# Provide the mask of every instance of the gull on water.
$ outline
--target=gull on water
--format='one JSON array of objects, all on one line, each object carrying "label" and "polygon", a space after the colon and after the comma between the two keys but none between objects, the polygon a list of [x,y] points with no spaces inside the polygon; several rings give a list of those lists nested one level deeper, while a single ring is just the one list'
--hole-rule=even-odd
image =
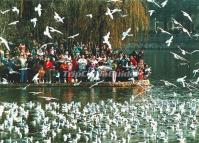
[{"label": "gull on water", "polygon": [[37,20],[38,22],[37,18],[33,18],[30,20],[33,24],[34,29],[36,26]]},{"label": "gull on water", "polygon": [[187,62],[190,62],[188,60],[184,58],[173,52],[169,52],[172,54],[173,54],[174,58],[180,60]]},{"label": "gull on water", "polygon": [[15,25],[20,21],[15,21],[8,24],[9,25]]},{"label": "gull on water", "polygon": [[108,48],[111,49],[112,49],[112,48],[111,44],[109,40],[110,36],[110,32],[109,32],[104,36],[103,37],[103,43],[108,45]]},{"label": "gull on water", "polygon": [[10,48],[8,44],[8,41],[2,37],[0,37],[0,41],[1,39],[0,44],[3,43],[6,47],[9,52],[10,50]]},{"label": "gull on water", "polygon": [[54,12],[54,19],[58,22],[64,23],[63,19],[64,21],[64,17],[60,17],[58,13]]},{"label": "gull on water", "polygon": [[41,10],[42,12],[41,5],[42,4],[38,4],[37,7],[34,8],[35,12],[37,12],[39,17],[41,16]]},{"label": "gull on water", "polygon": [[169,47],[173,41],[173,36],[172,36],[167,40],[166,41],[165,43],[167,44],[168,48]]},{"label": "gull on water", "polygon": [[165,7],[167,5],[168,1],[169,0],[166,0],[162,2],[161,5],[163,7]]},{"label": "gull on water", "polygon": [[182,10],[181,9],[182,14],[189,19],[189,21],[193,22],[191,16],[186,12]]},{"label": "gull on water", "polygon": [[50,32],[54,32],[52,33],[56,32],[60,34],[64,34],[60,31],[55,29],[56,28],[50,27],[49,28]]},{"label": "gull on water", "polygon": [[12,7],[12,11],[17,13],[18,16],[19,13],[19,9],[16,7]]},{"label": "gull on water", "polygon": [[79,36],[79,33],[76,34],[68,37],[69,39],[73,39],[78,36]]},{"label": "gull on water", "polygon": [[133,36],[133,34],[129,34],[129,33],[131,30],[131,28],[128,28],[127,31],[123,32],[122,35],[122,40],[123,40],[128,36]]},{"label": "gull on water", "polygon": [[46,26],[46,29],[43,34],[51,39],[52,39],[52,37],[49,30],[49,26]]}]

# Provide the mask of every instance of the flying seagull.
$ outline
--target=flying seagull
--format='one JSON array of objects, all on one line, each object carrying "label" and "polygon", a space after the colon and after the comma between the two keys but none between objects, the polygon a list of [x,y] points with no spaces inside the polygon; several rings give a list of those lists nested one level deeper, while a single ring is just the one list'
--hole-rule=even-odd
[{"label": "flying seagull", "polygon": [[113,14],[117,12],[121,12],[123,10],[116,8],[112,10],[111,11],[112,15]]},{"label": "flying seagull", "polygon": [[10,11],[9,8],[8,10],[7,10],[2,11],[1,9],[1,14],[3,14],[3,15]]},{"label": "flying seagull", "polygon": [[112,47],[109,40],[110,36],[110,32],[108,32],[107,35],[103,36],[104,41],[102,42],[108,45],[109,49],[112,49]]},{"label": "flying seagull", "polygon": [[46,46],[54,43],[47,43],[43,44],[40,48],[40,49],[44,48],[44,49],[48,47]]},{"label": "flying seagull", "polygon": [[9,25],[15,25],[20,21],[15,21],[8,24]]},{"label": "flying seagull", "polygon": [[133,34],[129,34],[129,33],[131,30],[131,28],[128,28],[130,29],[126,29],[128,30],[122,33],[122,40],[123,40],[128,36],[133,36]]},{"label": "flying seagull", "polygon": [[107,12],[104,14],[107,15],[113,20],[113,14],[109,8],[107,6]]},{"label": "flying seagull", "polygon": [[38,22],[37,18],[34,18],[30,20],[33,24],[34,29],[36,26],[37,20]]},{"label": "flying seagull", "polygon": [[152,16],[155,11],[156,10],[150,10],[148,11],[150,16]]},{"label": "flying seagull", "polygon": [[78,36],[79,36],[79,33],[76,34],[68,37],[69,39],[73,39]]},{"label": "flying seagull", "polygon": [[186,12],[182,10],[181,9],[182,14],[189,19],[189,21],[193,22],[191,16]]},{"label": "flying seagull", "polygon": [[184,76],[184,77],[179,78],[175,81],[181,83],[184,88],[185,86],[185,78],[188,76]]},{"label": "flying seagull", "polygon": [[19,9],[16,7],[12,7],[12,11],[17,13],[18,16],[19,13]]},{"label": "flying seagull", "polygon": [[52,39],[52,37],[49,30],[49,26],[46,26],[46,30],[44,31],[44,35]]},{"label": "flying seagull", "polygon": [[87,14],[86,16],[92,19],[93,17],[93,15],[91,14]]},{"label": "flying seagull", "polygon": [[36,95],[44,93],[42,92],[28,92],[31,93],[32,95]]},{"label": "flying seagull", "polygon": [[169,0],[166,0],[160,4],[162,5],[160,6],[165,7],[167,5],[168,1]]},{"label": "flying seagull", "polygon": [[160,8],[161,8],[159,4],[154,0],[148,0],[146,1],[154,4]]},{"label": "flying seagull", "polygon": [[169,48],[169,46],[170,46],[173,41],[173,36],[172,36],[165,42]]},{"label": "flying seagull", "polygon": [[10,50],[9,45],[8,46],[8,41],[2,37],[0,37],[0,41],[1,39],[0,44],[2,43],[6,46],[7,50],[11,51]]},{"label": "flying seagull", "polygon": [[159,27],[156,28],[158,29],[162,32],[161,33],[169,34],[167,35],[172,35],[172,34]]},{"label": "flying seagull", "polygon": [[48,101],[53,100],[59,100],[57,98],[49,97],[42,96],[38,96],[38,98],[42,98]]},{"label": "flying seagull", "polygon": [[58,22],[65,23],[63,22],[64,18],[65,17],[60,17],[58,13],[54,12],[54,19]]},{"label": "flying seagull", "polygon": [[175,24],[181,27],[183,27],[181,23],[180,23],[176,20],[173,18],[172,19],[174,23]]},{"label": "flying seagull", "polygon": [[194,78],[199,71],[199,69],[195,69],[194,71],[193,69],[193,76]]},{"label": "flying seagull", "polygon": [[169,53],[173,54],[174,58],[180,60],[187,62],[189,62],[189,61],[175,53],[171,52]]},{"label": "flying seagull", "polygon": [[36,13],[37,11],[39,18],[41,15],[41,10],[42,12],[41,5],[42,4],[38,4],[37,8],[36,6],[35,9],[34,9]]},{"label": "flying seagull", "polygon": [[190,54],[192,54],[184,50],[179,47],[176,47],[181,51],[182,55]]},{"label": "flying seagull", "polygon": [[64,34],[60,31],[55,29],[56,28],[50,27],[49,28],[50,32],[54,32],[52,33],[56,32],[60,34]]}]

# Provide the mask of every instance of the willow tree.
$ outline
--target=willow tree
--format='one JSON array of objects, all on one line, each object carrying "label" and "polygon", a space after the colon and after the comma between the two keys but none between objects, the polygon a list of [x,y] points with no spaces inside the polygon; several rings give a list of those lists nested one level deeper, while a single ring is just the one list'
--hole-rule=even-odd
[{"label": "willow tree", "polygon": [[[53,34],[54,39],[65,39],[65,41],[69,43],[80,42],[92,42],[98,44],[102,44],[103,38],[110,30],[111,34],[111,40],[112,47],[117,48],[121,47],[127,43],[136,42],[139,38],[139,34],[143,37],[147,35],[149,24],[149,17],[145,5],[144,0],[123,0],[123,2],[111,3],[106,0],[48,0],[44,1],[38,0],[1,0],[0,5],[0,9],[12,8],[12,6],[16,6],[20,9],[20,13],[18,16],[10,14],[3,18],[1,16],[0,25],[3,25],[3,21],[13,21],[19,19],[19,24],[15,27],[7,27],[5,32],[8,37],[19,38],[31,32],[35,38],[41,41],[52,40],[42,35],[46,25],[51,26],[63,32],[63,35],[57,34]],[[105,14],[108,6],[111,9],[119,8],[123,11],[113,14],[114,18],[113,20]],[[131,32],[135,35],[132,37],[128,37],[123,41],[121,40],[122,32],[128,30],[126,29],[131,28]],[[55,11],[65,18],[63,23],[58,23],[54,20],[53,16]],[[37,13],[33,10],[40,2],[42,6],[42,16],[38,17]],[[39,18],[35,29],[30,21],[30,19],[35,17]],[[81,34],[74,40],[69,41],[67,37],[77,33]],[[93,18],[92,19],[86,16],[88,14],[92,14]],[[126,14],[126,17],[121,17],[121,14]]]}]

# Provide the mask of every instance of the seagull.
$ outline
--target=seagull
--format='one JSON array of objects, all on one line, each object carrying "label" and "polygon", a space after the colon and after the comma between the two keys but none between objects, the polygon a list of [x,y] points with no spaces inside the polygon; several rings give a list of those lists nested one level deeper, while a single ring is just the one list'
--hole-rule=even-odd
[{"label": "seagull", "polygon": [[190,38],[192,38],[190,34],[190,33],[186,28],[182,27],[183,32],[187,34]]},{"label": "seagull", "polygon": [[122,2],[122,0],[110,0],[107,2]]},{"label": "seagull", "polygon": [[165,86],[173,86],[177,88],[178,87],[174,84],[169,82],[170,81],[163,80],[159,80],[163,82],[164,82]]},{"label": "seagull", "polygon": [[189,19],[189,21],[193,22],[191,16],[186,12],[182,10],[181,9],[182,14]]},{"label": "seagull", "polygon": [[184,76],[184,77],[179,78],[175,81],[180,83],[184,86],[182,87],[185,87],[185,78],[188,76]]},{"label": "seagull", "polygon": [[111,11],[112,15],[113,14],[117,12],[121,12],[123,10],[116,8],[112,10]]},{"label": "seagull", "polygon": [[1,10],[1,14],[3,14],[3,15],[10,11],[9,9],[4,11]]},{"label": "seagull", "polygon": [[35,74],[32,80],[35,84],[38,84],[39,77],[38,79],[39,73],[38,73],[36,74]]},{"label": "seagull", "polygon": [[76,34],[68,37],[69,39],[73,39],[78,36],[79,36],[79,33]]},{"label": "seagull", "polygon": [[196,40],[198,40],[199,34],[197,33],[191,36],[196,38]]},{"label": "seagull", "polygon": [[48,101],[53,100],[59,100],[57,98],[49,97],[42,96],[38,96],[39,98],[43,98]]},{"label": "seagull", "polygon": [[18,16],[19,13],[19,9],[16,7],[12,7],[12,11],[17,13]]},{"label": "seagull", "polygon": [[0,45],[2,42],[6,47],[8,51],[10,51],[9,44],[8,46],[8,41],[5,41],[7,40],[2,37],[0,37],[1,43],[0,41]]},{"label": "seagull", "polygon": [[193,77],[197,76],[196,75],[199,71],[199,69],[195,69],[194,71],[193,69],[193,75],[194,73]]},{"label": "seagull", "polygon": [[91,14],[87,14],[86,16],[92,19],[93,17],[93,15]]},{"label": "seagull", "polygon": [[47,43],[43,44],[40,48],[40,49],[45,48],[47,48],[47,45],[50,45],[54,43]]},{"label": "seagull", "polygon": [[109,8],[107,6],[107,12],[104,14],[107,15],[113,20],[113,14]]},{"label": "seagull", "polygon": [[74,86],[79,86],[81,82],[82,84],[82,81],[81,81],[77,83],[74,83]]},{"label": "seagull", "polygon": [[89,87],[90,88],[91,88],[99,84],[100,83],[104,82],[104,80],[97,82]]},{"label": "seagull", "polygon": [[122,16],[123,18],[129,16],[126,14],[121,14],[121,18]]},{"label": "seagull", "polygon": [[131,30],[131,28],[128,28],[130,29],[126,29],[128,30],[122,33],[122,40],[123,40],[128,36],[133,36],[133,34],[129,34],[129,33]]},{"label": "seagull", "polygon": [[189,64],[187,63],[181,63],[178,65],[183,66],[187,66],[189,69]]},{"label": "seagull", "polygon": [[174,58],[180,60],[187,62],[189,62],[189,61],[175,53],[171,52],[169,53],[173,54]]},{"label": "seagull", "polygon": [[37,20],[38,22],[37,18],[34,18],[30,20],[33,24],[34,29],[36,26]]},{"label": "seagull", "polygon": [[34,9],[36,13],[37,11],[39,18],[41,15],[41,10],[42,12],[41,5],[42,4],[38,4],[37,8],[36,6],[35,9]]},{"label": "seagull", "polygon": [[199,50],[195,50],[190,53],[192,54],[198,52],[199,52]]},{"label": "seagull", "polygon": [[154,0],[148,0],[146,1],[154,4],[160,8],[161,8],[159,4]]},{"label": "seagull", "polygon": [[167,5],[168,1],[169,0],[166,0],[160,4],[162,5],[160,6],[165,7]]},{"label": "seagull", "polygon": [[156,28],[158,29],[162,32],[161,33],[169,34],[167,35],[172,35],[172,34],[159,27]]},{"label": "seagull", "polygon": [[112,49],[112,47],[109,41],[110,36],[110,32],[108,32],[107,35],[103,36],[104,41],[102,42],[108,45],[109,49]]},{"label": "seagull", "polygon": [[150,10],[148,11],[150,16],[152,16],[155,11],[156,10]]},{"label": "seagull", "polygon": [[52,27],[49,27],[51,33],[52,32],[56,32],[60,34],[63,34],[61,31],[57,30]]},{"label": "seagull", "polygon": [[182,24],[181,24],[176,20],[173,18],[172,19],[174,23],[175,24],[181,27],[183,27]]},{"label": "seagull", "polygon": [[1,78],[4,80],[0,83],[3,84],[8,84],[8,80],[4,78]]},{"label": "seagull", "polygon": [[60,17],[58,13],[54,12],[55,16],[54,14],[54,19],[58,22],[65,23],[63,22],[64,18],[65,17]]},{"label": "seagull", "polygon": [[32,84],[29,84],[24,87],[20,88],[17,89],[25,90],[28,88],[26,87],[28,87]]},{"label": "seagull", "polygon": [[169,48],[170,44],[171,45],[173,38],[173,36],[172,36],[165,42]]},{"label": "seagull", "polygon": [[29,92],[30,94],[35,95],[42,94],[44,92]]},{"label": "seagull", "polygon": [[190,54],[192,54],[184,50],[179,47],[176,47],[181,51],[182,55]]},{"label": "seagull", "polygon": [[9,25],[15,25],[20,21],[15,21],[8,24]]},{"label": "seagull", "polygon": [[49,30],[49,26],[46,26],[46,30],[44,31],[44,35],[52,39],[52,37]]},{"label": "seagull", "polygon": [[19,74],[19,72],[15,71],[11,68],[10,67],[9,74]]}]

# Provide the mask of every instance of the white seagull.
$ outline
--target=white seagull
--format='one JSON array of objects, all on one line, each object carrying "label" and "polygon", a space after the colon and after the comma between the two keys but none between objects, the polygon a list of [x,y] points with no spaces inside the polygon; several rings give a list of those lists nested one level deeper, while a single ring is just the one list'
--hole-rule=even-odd
[{"label": "white seagull", "polygon": [[54,12],[54,19],[58,22],[65,23],[63,22],[64,18],[65,17],[60,17],[58,13]]},{"label": "white seagull", "polygon": [[185,78],[188,76],[184,76],[184,77],[179,78],[175,81],[181,83],[184,88],[185,86]]},{"label": "white seagull", "polygon": [[190,33],[186,28],[182,27],[182,31],[185,33],[191,38],[191,34]]},{"label": "white seagull", "polygon": [[34,29],[36,26],[37,20],[38,22],[37,18],[34,18],[30,20],[33,24]]},{"label": "white seagull", "polygon": [[189,62],[189,61],[175,53],[171,52],[169,53],[173,54],[174,58],[180,60],[187,62]]},{"label": "white seagull", "polygon": [[166,0],[160,4],[162,5],[160,6],[165,7],[167,5],[168,1],[169,0]]},{"label": "white seagull", "polygon": [[123,40],[128,36],[133,36],[133,34],[129,34],[129,33],[131,30],[131,28],[128,28],[130,29],[126,29],[128,30],[122,33],[122,40]]},{"label": "white seagull", "polygon": [[162,32],[161,33],[169,34],[167,35],[172,35],[172,34],[159,27],[156,28],[158,29]]},{"label": "white seagull", "polygon": [[107,2],[122,2],[122,0],[110,0]]},{"label": "white seagull", "polygon": [[64,34],[60,31],[55,29],[56,28],[50,27],[49,28],[50,32],[54,32],[52,33],[56,32],[60,34]]},{"label": "white seagull", "polygon": [[173,36],[172,36],[165,42],[169,48],[169,46],[170,46],[173,41]]},{"label": "white seagull", "polygon": [[184,50],[179,47],[176,47],[181,51],[182,55],[190,54],[192,54]]},{"label": "white seagull", "polygon": [[79,33],[76,34],[68,37],[69,39],[73,39],[78,36],[79,36]]},{"label": "white seagull", "polygon": [[109,8],[107,6],[107,12],[104,14],[107,15],[113,20],[113,14]]},{"label": "white seagull", "polygon": [[155,11],[156,10],[150,10],[148,11],[150,16],[152,16]]},{"label": "white seagull", "polygon": [[17,13],[18,16],[19,13],[19,9],[16,7],[12,7],[12,11]]},{"label": "white seagull", "polygon": [[41,10],[42,12],[41,5],[42,4],[38,4],[37,8],[36,6],[35,9],[34,9],[36,13],[37,11],[39,18],[41,15]]},{"label": "white seagull", "polygon": [[92,19],[93,17],[93,15],[91,14],[87,14],[86,16]]},{"label": "white seagull", "polygon": [[1,9],[1,14],[3,14],[3,15],[10,11],[9,8],[8,10],[7,10],[2,11]]},{"label": "white seagull", "polygon": [[173,18],[172,19],[174,23],[175,24],[181,27],[183,27],[181,23],[180,23],[176,20]]},{"label": "white seagull", "polygon": [[7,50],[11,51],[10,50],[9,45],[8,46],[8,41],[2,37],[0,37],[0,41],[1,39],[0,44],[2,43],[6,46]]},{"label": "white seagull", "polygon": [[15,21],[8,24],[9,25],[15,25],[20,21]]},{"label": "white seagull", "polygon": [[162,7],[154,0],[148,0],[146,1],[154,4],[160,8]]},{"label": "white seagull", "polygon": [[116,13],[117,12],[121,12],[123,10],[116,8],[112,10],[111,9],[112,14]]},{"label": "white seagull", "polygon": [[163,80],[159,80],[163,82],[164,82],[165,86],[173,86],[177,88],[178,87],[174,84],[169,82],[170,81]]},{"label": "white seagull", "polygon": [[112,49],[112,47],[109,40],[110,36],[110,32],[108,32],[107,35],[103,36],[104,41],[102,42],[108,45],[109,49]]},{"label": "white seagull", "polygon": [[49,26],[46,26],[46,30],[44,31],[44,35],[52,39],[52,37],[49,30]]},{"label": "white seagull", "polygon": [[194,78],[199,71],[199,69],[195,69],[194,71],[193,69],[193,76]]},{"label": "white seagull", "polygon": [[182,10],[181,9],[182,14],[189,19],[189,21],[193,22],[191,16],[186,12]]}]

